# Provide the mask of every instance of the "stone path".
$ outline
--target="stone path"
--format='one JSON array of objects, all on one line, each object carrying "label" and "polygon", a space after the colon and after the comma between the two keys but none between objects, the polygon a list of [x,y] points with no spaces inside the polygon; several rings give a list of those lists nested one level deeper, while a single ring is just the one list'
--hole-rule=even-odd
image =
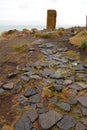
[{"label": "stone path", "polygon": [[[0,96],[4,93],[9,90],[13,90],[13,93],[19,93],[22,89],[22,80],[24,83],[28,83],[28,87],[27,88],[25,92],[17,98],[17,102],[19,102],[19,105],[17,109],[21,111],[21,110],[25,111],[23,113],[14,126],[14,130],[87,130],[87,64],[84,64],[80,62],[82,61],[77,61],[74,56],[73,59],[65,56],[66,51],[67,53],[67,48],[59,47],[58,46],[56,42],[47,42],[43,39],[38,39],[40,40],[35,40],[33,43],[39,48],[44,57],[44,59],[28,65],[25,65],[25,71],[22,75],[20,82],[17,83],[15,87],[13,87],[13,83],[3,84],[0,85]],[[31,82],[35,85],[34,86],[33,89],[29,84]],[[31,48],[32,53],[36,50]],[[25,108],[26,106],[28,110],[23,109]],[[37,81],[36,83],[34,82]]]}]

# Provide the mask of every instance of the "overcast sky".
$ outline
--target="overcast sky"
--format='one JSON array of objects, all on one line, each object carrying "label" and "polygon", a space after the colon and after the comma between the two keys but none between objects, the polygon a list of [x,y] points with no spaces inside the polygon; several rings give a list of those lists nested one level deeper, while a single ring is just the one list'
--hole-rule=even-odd
[{"label": "overcast sky", "polygon": [[47,9],[55,9],[57,12],[57,24],[72,25],[85,25],[86,20],[87,8],[87,0],[0,0],[0,24],[12,24],[14,25],[19,24],[23,25],[24,24],[41,24],[45,25],[46,23]]}]

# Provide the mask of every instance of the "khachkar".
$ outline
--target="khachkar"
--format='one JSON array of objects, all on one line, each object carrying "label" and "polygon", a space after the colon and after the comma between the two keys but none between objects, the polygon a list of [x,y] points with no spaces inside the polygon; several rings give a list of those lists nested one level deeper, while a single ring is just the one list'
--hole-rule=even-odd
[{"label": "khachkar", "polygon": [[56,25],[56,20],[57,14],[56,10],[47,10],[47,22],[46,29],[55,29]]}]

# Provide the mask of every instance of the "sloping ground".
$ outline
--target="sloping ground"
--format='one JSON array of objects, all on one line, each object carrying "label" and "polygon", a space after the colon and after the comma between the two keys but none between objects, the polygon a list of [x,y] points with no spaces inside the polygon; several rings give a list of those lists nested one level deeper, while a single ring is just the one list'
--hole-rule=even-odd
[{"label": "sloping ground", "polygon": [[86,40],[87,40],[87,30],[84,30],[82,31],[76,35],[70,38],[70,43],[74,45],[75,46],[80,47],[83,41]]},{"label": "sloping ground", "polygon": [[[83,130],[87,129],[87,117],[86,119],[87,113],[87,64],[82,62],[80,58],[80,54],[77,53],[77,47],[76,49],[69,45],[69,39],[72,35],[66,34],[60,37],[45,39],[43,38],[35,39],[28,36],[19,38],[8,42],[8,47],[6,43],[7,52],[8,56],[12,56],[12,51],[14,50],[14,57],[8,59],[8,63],[9,67],[4,65],[7,63],[6,59],[2,60],[1,64],[1,68],[0,68],[2,72],[0,80],[1,80],[0,87],[0,129],[3,130],[44,130],[42,129],[49,130]],[[28,46],[18,47],[17,43],[21,44],[24,40],[24,46],[25,42]],[[12,50],[12,47],[9,49],[13,42],[17,44],[15,44],[16,48]],[[13,64],[10,64],[16,62],[14,68],[13,72]],[[2,58],[5,56],[1,54]],[[24,57],[23,59],[23,55],[27,55]],[[3,53],[4,46],[2,50]],[[68,53],[71,51],[73,53]],[[4,45],[2,44],[1,48]],[[84,54],[82,57],[84,58]],[[78,51],[79,53],[79,48]]]}]

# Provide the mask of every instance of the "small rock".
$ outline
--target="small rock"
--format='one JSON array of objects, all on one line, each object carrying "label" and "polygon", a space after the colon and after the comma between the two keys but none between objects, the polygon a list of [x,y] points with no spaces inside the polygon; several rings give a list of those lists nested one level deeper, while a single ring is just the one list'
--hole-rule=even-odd
[{"label": "small rock", "polygon": [[13,89],[14,85],[13,86],[13,82],[9,82],[9,83],[3,85],[3,89],[8,90],[9,90]]},{"label": "small rock", "polygon": [[76,121],[73,117],[69,115],[65,115],[63,119],[58,122],[57,125],[61,130],[68,130],[74,127],[76,123]]},{"label": "small rock", "polygon": [[54,97],[48,98],[48,101],[51,103],[57,103],[58,99],[55,95]]},{"label": "small rock", "polygon": [[69,96],[67,100],[69,102],[67,103],[74,105],[78,103],[76,102],[78,102],[76,98],[70,97]]},{"label": "small rock", "polygon": [[49,88],[51,91],[56,91],[61,92],[62,90],[62,86],[55,85]]},{"label": "small rock", "polygon": [[61,120],[63,116],[59,113],[52,110],[49,111],[45,113],[40,115],[39,118],[39,122],[41,126],[41,128],[46,130],[49,129],[54,125],[60,120]]},{"label": "small rock", "polygon": [[57,106],[64,110],[68,112],[70,111],[70,105],[67,103],[57,103],[56,106]]},{"label": "small rock", "polygon": [[35,88],[30,88],[25,92],[24,96],[27,97],[29,97],[36,94],[37,92]]},{"label": "small rock", "polygon": [[65,85],[69,85],[73,83],[73,81],[71,80],[66,80],[64,81]]},{"label": "small rock", "polygon": [[30,103],[37,103],[41,101],[41,94],[37,94],[35,95],[30,97],[29,100]]},{"label": "small rock", "polygon": [[24,75],[23,77],[22,75],[22,79],[26,82],[27,82],[31,79],[29,77]]},{"label": "small rock", "polygon": [[78,122],[75,128],[75,130],[87,130],[87,127],[83,125],[83,124],[79,122],[79,124]]},{"label": "small rock", "polygon": [[29,51],[35,51],[35,48],[29,48]]},{"label": "small rock", "polygon": [[39,108],[38,111],[39,114],[41,114],[45,113],[49,111],[48,109],[43,107],[44,108]]}]

